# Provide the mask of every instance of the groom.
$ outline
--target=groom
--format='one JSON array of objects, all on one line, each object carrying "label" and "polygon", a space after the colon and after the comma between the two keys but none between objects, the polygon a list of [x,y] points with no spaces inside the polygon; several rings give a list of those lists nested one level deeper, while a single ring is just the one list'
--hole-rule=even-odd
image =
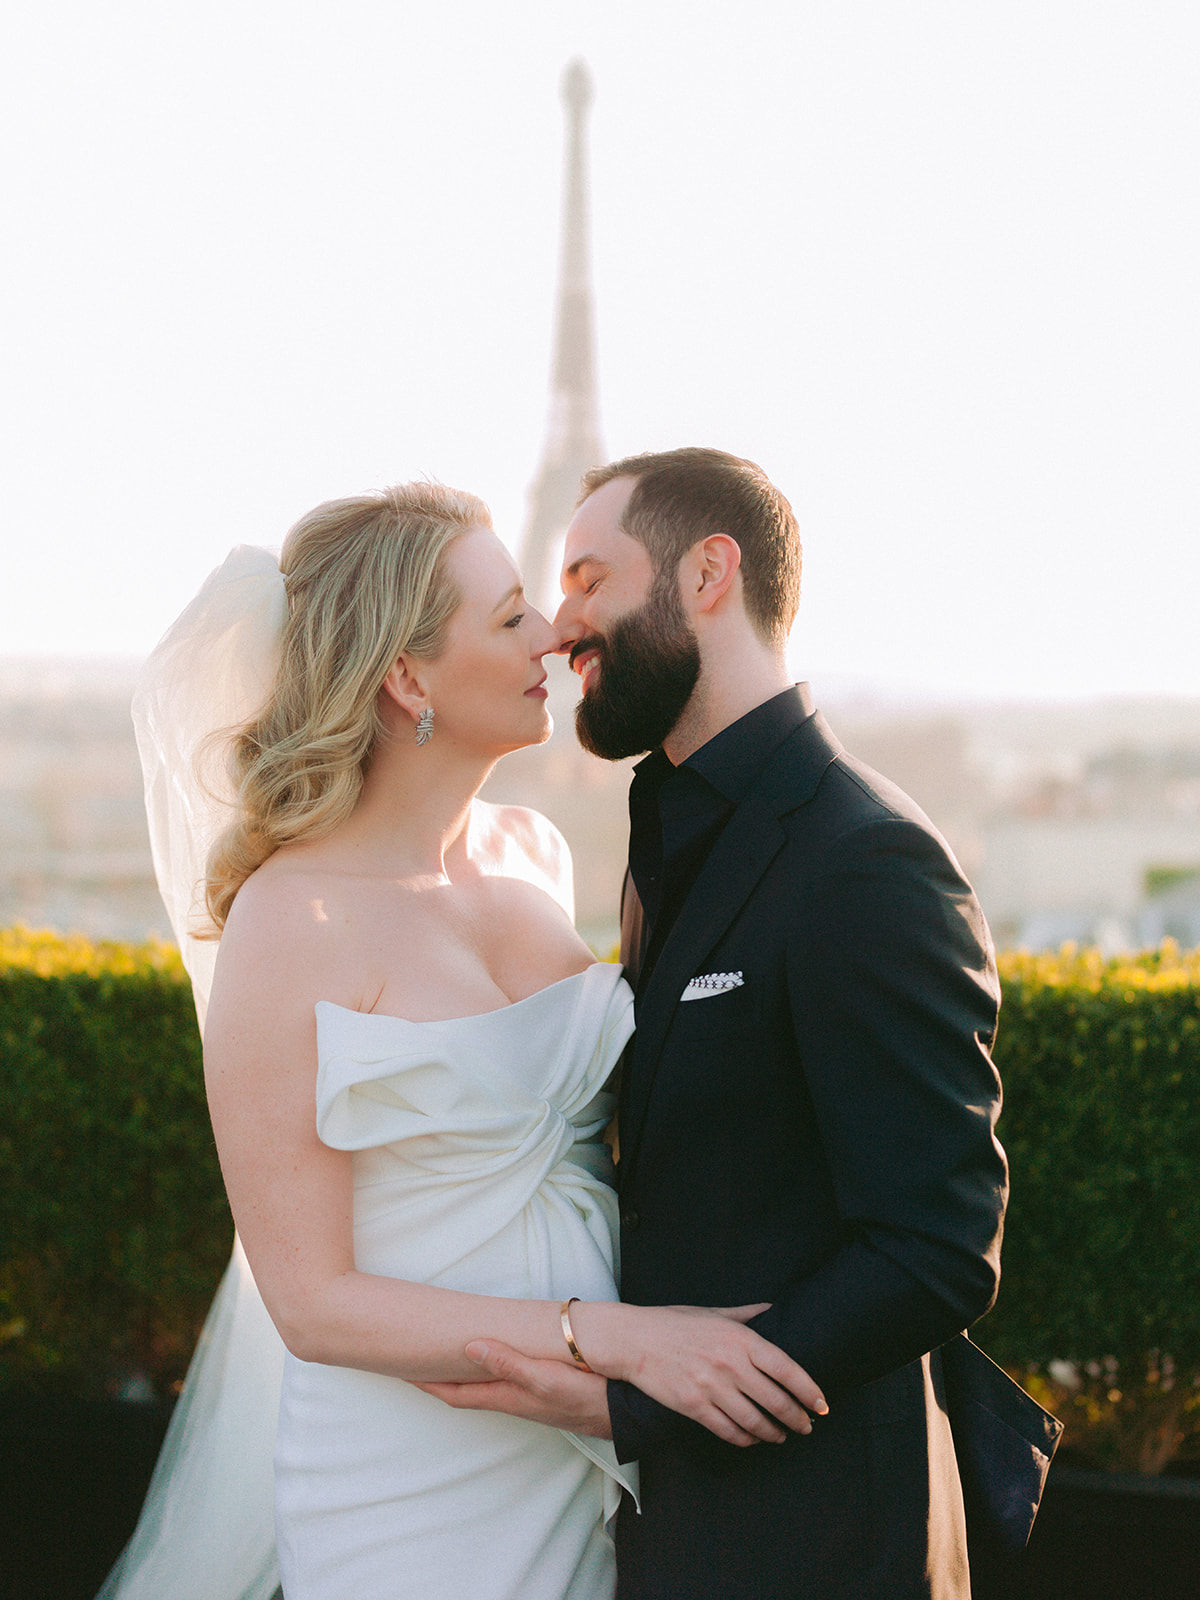
[{"label": "groom", "polygon": [[945,843],[907,796],[844,753],[803,687],[788,683],[783,649],[798,603],[801,546],[790,505],[755,465],[710,449],[629,458],[589,474],[567,538],[558,626],[584,686],[576,723],[584,747],[609,760],[648,750],[631,784],[629,869],[622,906],[622,958],[636,987],[637,1032],[626,1060],[619,1115],[622,1295],[633,1303],[772,1304],[752,1325],[811,1372],[831,1404],[810,1435],[738,1449],[631,1388],[491,1344],[479,1353],[496,1382],[473,1387],[472,1402],[613,1438],[621,1461],[641,1461],[642,1514],[626,1499],[616,1527],[620,1600],[917,1600],[965,1600],[969,1596],[962,1499],[945,1407],[939,1347],[989,1309],[996,1290],[1007,1172],[993,1129],[1001,1095],[990,1056],[999,996],[989,935],[977,903]]}]

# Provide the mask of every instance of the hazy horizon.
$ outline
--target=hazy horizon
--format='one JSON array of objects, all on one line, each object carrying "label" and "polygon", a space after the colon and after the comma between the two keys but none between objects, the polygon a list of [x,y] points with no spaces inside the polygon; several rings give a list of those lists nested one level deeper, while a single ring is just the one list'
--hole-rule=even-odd
[{"label": "hazy horizon", "polygon": [[[915,713],[963,710],[1068,711],[1072,708],[1169,707],[1194,709],[1200,718],[1200,691],[1142,690],[1099,690],[1076,694],[969,693],[951,688],[832,672],[814,674],[810,680],[820,702],[835,703],[843,711]],[[60,695],[89,689],[105,695],[129,690],[146,656],[99,652],[90,654],[0,654],[0,697],[40,688]]]}]

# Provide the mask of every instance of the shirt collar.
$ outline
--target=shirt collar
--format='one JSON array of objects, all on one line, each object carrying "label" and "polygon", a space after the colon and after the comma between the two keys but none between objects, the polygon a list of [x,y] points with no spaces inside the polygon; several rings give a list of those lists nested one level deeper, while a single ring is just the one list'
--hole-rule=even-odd
[{"label": "shirt collar", "polygon": [[662,785],[683,768],[694,772],[734,807],[745,798],[778,748],[799,724],[813,715],[816,710],[809,683],[803,681],[780,692],[719,732],[676,768],[660,746],[635,764],[630,796],[630,808],[655,803]]},{"label": "shirt collar", "polygon": [[812,715],[815,709],[808,683],[791,686],[752,710],[717,734],[681,764],[696,772],[731,804],[736,806],[746,797],[779,747],[800,723]]}]

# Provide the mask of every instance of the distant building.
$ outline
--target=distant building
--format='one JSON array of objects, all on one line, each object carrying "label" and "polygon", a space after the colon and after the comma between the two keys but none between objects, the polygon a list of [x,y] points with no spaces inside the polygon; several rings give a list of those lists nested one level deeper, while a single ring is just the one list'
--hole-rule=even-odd
[{"label": "distant building", "polygon": [[140,939],[150,932],[169,935],[169,925],[155,884],[143,804],[142,779],[128,710],[134,670],[127,664],[42,662],[35,664],[6,663],[0,671],[0,922],[83,932],[97,938]]},{"label": "distant building", "polygon": [[1163,890],[1146,895],[1135,917],[1136,942],[1140,946],[1156,945],[1169,938],[1186,947],[1200,946],[1200,865],[1196,870]]},{"label": "distant building", "polygon": [[991,819],[984,829],[982,856],[973,881],[999,942],[1048,949],[1069,940],[1120,949],[1139,944],[1147,868],[1159,860],[1194,860],[1200,843],[1197,827],[1169,818],[1026,817],[1003,816]]},{"label": "distant building", "polygon": [[1075,776],[1049,776],[1036,781],[987,824],[977,886],[984,904],[1006,941],[1041,948],[1071,940],[1125,949],[1164,937],[1154,928],[1187,927],[1188,890],[1182,884],[1176,895],[1148,896],[1149,876],[1158,864],[1200,869],[1200,733],[1195,743],[1134,746],[1124,743],[1100,749],[1080,763]]}]

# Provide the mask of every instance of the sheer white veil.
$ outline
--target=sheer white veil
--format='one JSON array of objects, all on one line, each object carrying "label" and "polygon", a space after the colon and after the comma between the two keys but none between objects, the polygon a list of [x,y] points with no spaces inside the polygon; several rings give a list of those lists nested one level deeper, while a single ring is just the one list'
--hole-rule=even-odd
[{"label": "sheer white veil", "polygon": [[[97,1600],[270,1600],[279,1587],[273,1524],[273,1454],[284,1348],[262,1302],[238,1240],[211,1307],[169,1427],[136,1529]],[[209,736],[247,721],[266,702],[275,674],[287,604],[277,559],[267,550],[239,545],[209,578],[151,655],[138,677],[132,712],[145,781],[145,795],[156,878],[191,981],[202,1030],[218,946],[194,937],[204,920],[203,883],[209,849],[232,815],[233,795],[222,752]]]}]

